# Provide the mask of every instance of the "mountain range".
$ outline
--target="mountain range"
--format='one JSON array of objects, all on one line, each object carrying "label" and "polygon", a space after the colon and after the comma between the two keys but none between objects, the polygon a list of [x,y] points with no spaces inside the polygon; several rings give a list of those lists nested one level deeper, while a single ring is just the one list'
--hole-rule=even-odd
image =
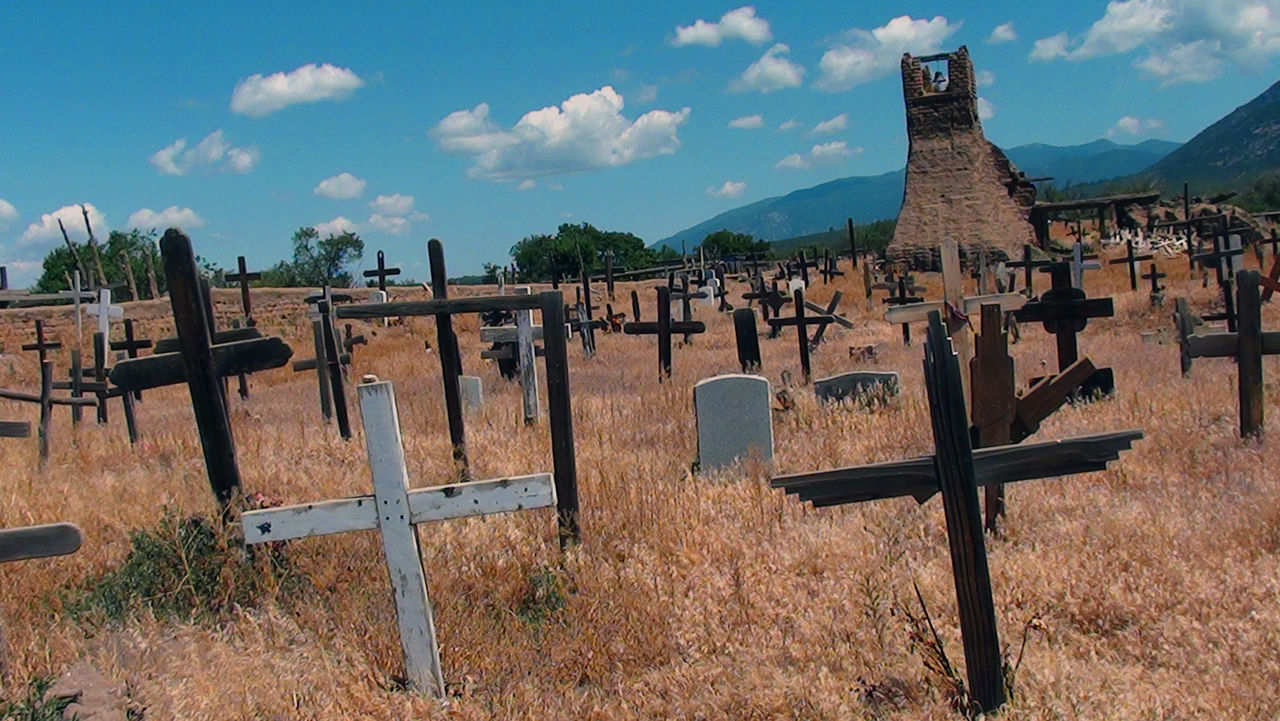
[{"label": "mountain range", "polygon": [[[1103,194],[1111,187],[1156,187],[1167,193],[1180,192],[1184,181],[1192,182],[1194,194],[1204,194],[1230,187],[1239,189],[1265,173],[1280,170],[1280,81],[1183,144],[1155,139],[1127,146],[1105,139],[1075,146],[1058,146],[1036,143],[1004,149],[1011,161],[1030,178],[1052,178],[1055,188],[1078,187],[1090,195]],[[902,201],[905,168],[880,175],[842,178],[781,196],[763,199],[720,214],[655,243],[676,249],[696,247],[708,233],[723,229],[750,234],[761,239],[775,241],[840,227],[850,217],[859,224],[896,217]]]}]

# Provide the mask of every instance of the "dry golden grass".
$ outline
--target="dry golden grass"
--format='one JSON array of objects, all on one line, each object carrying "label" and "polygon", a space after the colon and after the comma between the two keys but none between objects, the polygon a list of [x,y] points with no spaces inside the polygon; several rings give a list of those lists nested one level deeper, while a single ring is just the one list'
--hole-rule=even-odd
[{"label": "dry golden grass", "polygon": [[[213,622],[164,623],[144,617],[106,628],[79,626],[62,612],[60,597],[118,565],[129,550],[128,531],[153,527],[166,508],[184,514],[213,512],[185,388],[148,392],[138,412],[145,441],[130,449],[117,407],[109,426],[72,429],[65,409],[56,415],[51,466],[37,471],[34,441],[5,440],[8,462],[0,471],[0,527],[69,519],[85,530],[85,547],[74,556],[4,566],[0,608],[10,649],[6,697],[82,658],[128,688],[150,718],[231,719],[396,718],[519,719],[933,719],[950,714],[946,681],[927,672],[902,611],[919,612],[911,585],[917,583],[957,669],[963,665],[941,505],[901,499],[816,511],[766,487],[767,469],[751,468],[709,479],[689,475],[695,452],[690,386],[703,377],[737,370],[731,321],[700,309],[710,331],[674,352],[674,382],[657,384],[654,339],[604,335],[592,360],[570,350],[584,542],[561,556],[550,511],[426,525],[419,532],[452,700],[446,705],[394,689],[401,662],[389,588],[376,535],[365,532],[292,543],[288,553],[311,588],[295,599],[277,598]],[[1092,322],[1081,339],[1081,352],[1117,374],[1116,398],[1053,415],[1033,440],[1140,427],[1147,437],[1105,473],[1011,485],[1004,535],[988,542],[1001,638],[1013,663],[1027,637],[1013,699],[1001,715],[1011,719],[1275,718],[1280,712],[1280,482],[1267,452],[1275,433],[1249,444],[1236,439],[1235,372],[1228,360],[1197,360],[1192,379],[1179,377],[1176,346],[1144,346],[1137,332],[1168,326],[1168,310],[1149,310],[1145,292],[1130,293],[1122,266],[1087,280],[1091,294],[1116,293],[1117,317]],[[901,398],[880,410],[823,409],[801,388],[793,411],[775,414],[776,470],[791,472],[901,458],[931,450],[919,345],[902,348],[898,332],[863,303],[860,275],[840,280],[859,331],[832,330],[813,363],[819,376],[851,369],[845,346],[880,343],[878,367],[902,372]],[[253,378],[253,399],[232,404],[244,486],[293,503],[370,492],[362,439],[340,441],[335,428],[320,425],[313,375],[280,370]],[[423,338],[435,341],[431,320],[381,330],[356,355],[354,371],[394,380],[414,485],[435,485],[451,477],[437,357],[423,352]],[[480,360],[475,317],[459,320],[465,368],[484,377],[487,406],[466,419],[475,476],[551,470],[546,426],[522,427],[518,390]],[[1054,365],[1052,338],[1035,326],[1013,348],[1020,383]],[[766,376],[798,370],[794,333],[763,343]],[[1187,294],[1202,311],[1213,296],[1172,259],[1169,297]],[[564,606],[537,623],[522,608],[551,577]],[[0,364],[0,386],[31,388],[35,361],[10,355]],[[1266,396],[1279,414],[1276,360],[1268,359]],[[35,419],[35,407],[5,402],[0,417]],[[311,355],[300,322],[288,331],[299,358]],[[1263,325],[1280,327],[1280,310],[1267,307]],[[811,296],[824,303],[832,287],[817,285]],[[644,314],[652,319],[653,294],[645,290]],[[628,307],[623,284],[614,307]]]}]

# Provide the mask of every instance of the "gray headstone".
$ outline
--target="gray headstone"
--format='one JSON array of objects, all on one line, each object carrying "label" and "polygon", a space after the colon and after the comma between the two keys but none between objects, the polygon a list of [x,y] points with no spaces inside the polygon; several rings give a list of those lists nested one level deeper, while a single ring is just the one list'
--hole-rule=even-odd
[{"label": "gray headstone", "polygon": [[898,372],[889,372],[857,371],[815,380],[812,385],[820,401],[838,401],[864,393],[884,391],[891,395],[897,395],[899,387]]},{"label": "gray headstone", "polygon": [[468,411],[476,410],[483,406],[482,381],[480,377],[463,375],[459,377],[459,387],[463,408]]},{"label": "gray headstone", "polygon": [[703,302],[709,306],[718,302],[717,294],[719,291],[719,280],[713,276],[707,279],[707,283],[701,291]]},{"label": "gray headstone", "polygon": [[698,441],[698,458],[701,471],[710,471],[727,466],[754,453],[764,460],[771,461],[773,457],[773,440],[771,410],[771,391],[769,381],[761,376],[741,374],[727,374],[701,380],[693,388]]}]

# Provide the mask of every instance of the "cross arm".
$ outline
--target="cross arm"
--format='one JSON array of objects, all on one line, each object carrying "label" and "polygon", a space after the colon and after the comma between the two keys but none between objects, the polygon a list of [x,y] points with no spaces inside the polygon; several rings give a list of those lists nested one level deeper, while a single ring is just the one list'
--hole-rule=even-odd
[{"label": "cross arm", "polygon": [[[1139,429],[1024,445],[1008,445],[976,450],[972,453],[977,485],[991,485],[1102,470],[1143,435]],[[912,459],[815,473],[780,476],[773,479],[771,485],[819,506],[837,505],[910,495],[922,504],[939,491],[934,455]]]},{"label": "cross arm", "polygon": [[538,310],[540,306],[540,296],[536,294],[525,295],[483,296],[449,299],[436,299],[416,301],[352,305],[335,307],[336,317],[345,319],[378,318],[396,316],[421,316],[460,313],[479,313],[497,310]]},{"label": "cross arm", "polygon": [[[942,312],[945,308],[945,301],[927,301],[904,306],[898,306],[888,309],[885,314],[886,321],[895,324],[926,321],[931,312]],[[1021,294],[1010,293],[966,297],[963,300],[965,316],[978,313],[983,305],[999,305],[1004,312],[1019,311],[1027,302],[1027,298]]]},{"label": "cross arm", "polygon": [[242,512],[241,519],[246,544],[280,541],[327,535],[349,531],[370,530],[378,528],[378,516],[373,495]]},{"label": "cross arm", "polygon": [[1086,381],[1095,373],[1096,369],[1087,357],[1077,361],[1058,374],[1044,379],[1033,387],[1021,398],[1016,401],[1015,420],[1011,429],[1011,443],[1017,443],[1036,432],[1041,422],[1055,411]]},{"label": "cross arm", "polygon": [[[1191,335],[1186,338],[1186,346],[1191,357],[1220,357],[1233,356],[1237,355],[1238,339],[1238,333],[1214,333],[1202,335]],[[1261,333],[1262,354],[1267,355],[1280,354],[1280,332],[1273,331]]]},{"label": "cross arm", "polygon": [[0,421],[0,437],[15,438],[25,438],[30,436],[31,430],[31,423],[24,421]]},{"label": "cross arm", "polygon": [[[854,323],[846,318],[838,314],[832,313],[830,316],[831,321],[847,329],[853,329],[856,327]],[[826,308],[806,299],[805,304],[806,309],[823,314],[827,312]]]},{"label": "cross arm", "polygon": [[[221,377],[278,368],[286,364],[292,355],[292,350],[281,338],[267,337],[212,346],[213,365],[215,373]],[[112,369],[109,376],[112,383],[127,390],[145,390],[187,381],[185,366],[180,353],[168,353],[118,362]]]},{"label": "cross arm", "polygon": [[1016,319],[1020,322],[1067,320],[1085,318],[1109,317],[1114,315],[1114,300],[1108,297],[1088,299],[1030,303],[1014,312]]},{"label": "cross arm", "polygon": [[823,313],[801,317],[779,318],[770,318],[767,323],[772,327],[802,326],[817,325],[825,325],[834,321],[833,316],[825,314],[825,308]]},{"label": "cross arm", "polygon": [[82,541],[82,534],[78,527],[70,523],[54,523],[49,524],[17,528],[0,529],[0,562],[14,561],[71,554],[80,548]]},{"label": "cross arm", "polygon": [[[658,330],[658,323],[650,321],[629,322],[623,325],[623,334],[632,335],[656,334]],[[700,333],[705,332],[705,324],[701,321],[672,321],[670,325],[670,331],[673,335],[687,333]]]},{"label": "cross arm", "polygon": [[[502,326],[498,327],[480,327],[480,341],[485,342],[515,342],[519,340],[518,329],[513,326]],[[543,337],[543,328],[539,325],[532,325],[531,330],[531,339],[540,341]],[[571,334],[570,324],[565,325],[565,335]]]},{"label": "cross arm", "polygon": [[[256,328],[245,327],[221,330],[214,332],[211,341],[214,346],[240,341],[249,340],[263,337],[262,332]],[[173,336],[156,341],[153,348],[154,353],[161,354],[176,352],[180,351],[179,339]]]},{"label": "cross arm", "polygon": [[243,274],[235,273],[225,275],[224,278],[227,282],[236,283],[242,280],[248,281],[259,280],[261,279],[261,272],[248,272]]}]

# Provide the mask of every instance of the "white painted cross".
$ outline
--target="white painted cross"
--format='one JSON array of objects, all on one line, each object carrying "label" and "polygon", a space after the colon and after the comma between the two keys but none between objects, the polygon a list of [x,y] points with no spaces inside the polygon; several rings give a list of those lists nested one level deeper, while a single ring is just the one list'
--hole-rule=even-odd
[{"label": "white painted cross", "polygon": [[90,315],[97,316],[97,332],[101,334],[101,343],[103,344],[102,357],[106,359],[110,341],[110,320],[123,318],[123,307],[111,304],[111,293],[109,289],[99,289],[98,304],[86,306],[85,310]]},{"label": "white painted cross", "polygon": [[1071,263],[1071,276],[1073,288],[1083,289],[1083,275],[1085,270],[1096,270],[1101,268],[1100,262],[1095,261],[1085,262],[1083,256],[1083,243],[1077,240],[1073,248],[1073,253]]},{"label": "white painted cross", "polygon": [[885,314],[885,319],[892,324],[926,321],[930,312],[939,311],[952,334],[952,343],[959,359],[965,398],[968,398],[969,376],[969,362],[974,356],[972,330],[967,320],[968,316],[978,313],[983,305],[999,305],[1005,313],[1020,308],[1028,301],[1022,293],[1010,293],[983,295],[967,297],[963,296],[963,276],[960,265],[958,244],[949,236],[943,240],[940,248],[944,299],[940,301],[934,301],[891,307]]},{"label": "white painted cross", "polygon": [[409,489],[400,425],[392,384],[368,375],[357,388],[374,490],[372,495],[244,512],[241,517],[246,544],[254,544],[365,530],[379,531],[393,592],[406,673],[413,689],[442,697],[445,691],[435,631],[415,525],[422,523],[552,506],[556,505],[552,474],[545,473],[416,489]]}]

